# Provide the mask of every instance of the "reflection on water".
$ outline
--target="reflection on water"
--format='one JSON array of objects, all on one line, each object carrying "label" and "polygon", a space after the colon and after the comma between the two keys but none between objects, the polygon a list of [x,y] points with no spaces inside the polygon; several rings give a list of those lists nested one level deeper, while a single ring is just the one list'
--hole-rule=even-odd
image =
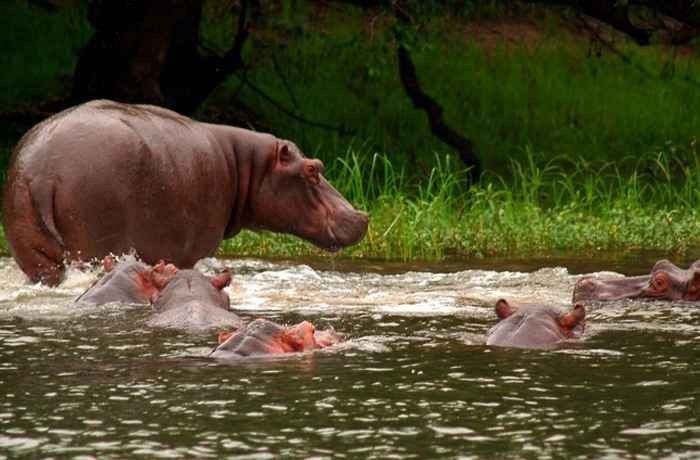
[{"label": "reflection on water", "polygon": [[590,307],[586,341],[552,352],[485,348],[483,335],[496,320],[490,303],[500,296],[523,302],[541,299],[565,306],[576,278],[562,268],[545,268],[531,273],[478,270],[437,273],[391,270],[391,274],[315,270],[307,266],[256,261],[233,262],[210,259],[198,267],[206,272],[229,264],[235,275],[229,291],[233,305],[245,318],[264,317],[285,323],[308,319],[320,327],[332,326],[351,337],[348,343],[317,353],[219,363],[202,358],[216,342],[216,332],[194,336],[143,327],[147,308],[118,305],[79,308],[70,303],[97,275],[71,271],[68,281],[57,290],[27,285],[12,261],[0,258],[0,456],[125,458],[139,455],[146,458],[204,458],[238,454],[252,458],[303,457],[451,457],[459,455],[485,457],[700,457],[700,307],[689,304],[623,302]]}]

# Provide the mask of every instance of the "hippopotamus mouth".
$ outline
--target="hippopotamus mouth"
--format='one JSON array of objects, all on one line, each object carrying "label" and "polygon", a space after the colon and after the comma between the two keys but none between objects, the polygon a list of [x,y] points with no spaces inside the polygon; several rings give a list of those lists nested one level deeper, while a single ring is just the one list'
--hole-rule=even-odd
[{"label": "hippopotamus mouth", "polygon": [[366,233],[368,222],[368,215],[360,211],[354,211],[355,216],[350,219],[344,218],[341,224],[328,217],[326,226],[329,238],[325,241],[313,242],[318,246],[331,252],[336,252],[344,247],[353,245],[362,239]]}]

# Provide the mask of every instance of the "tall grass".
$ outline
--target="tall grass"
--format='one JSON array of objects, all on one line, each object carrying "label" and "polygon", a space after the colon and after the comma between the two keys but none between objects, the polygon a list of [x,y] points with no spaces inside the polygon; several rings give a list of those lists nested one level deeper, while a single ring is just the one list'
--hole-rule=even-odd
[{"label": "tall grass", "polygon": [[[542,167],[536,163],[530,151],[524,163],[513,161],[514,176],[509,181],[495,175],[486,176],[479,185],[467,187],[461,174],[449,156],[436,158],[432,169],[423,181],[412,183],[406,174],[385,156],[350,151],[329,166],[329,175],[339,190],[355,204],[370,211],[370,227],[366,238],[358,245],[344,250],[347,256],[393,259],[440,259],[446,257],[505,255],[520,255],[556,251],[580,252],[655,249],[681,254],[700,245],[700,222],[695,203],[700,199],[700,180],[696,167],[677,170],[670,166],[675,160],[666,152],[658,153],[659,172],[635,170],[632,174],[621,174],[615,167],[606,164],[595,166],[583,161],[552,161]],[[294,237],[245,232],[224,243],[220,252],[226,255],[290,256],[320,254],[318,250]],[[667,174],[665,181],[659,181],[659,174]]]}]

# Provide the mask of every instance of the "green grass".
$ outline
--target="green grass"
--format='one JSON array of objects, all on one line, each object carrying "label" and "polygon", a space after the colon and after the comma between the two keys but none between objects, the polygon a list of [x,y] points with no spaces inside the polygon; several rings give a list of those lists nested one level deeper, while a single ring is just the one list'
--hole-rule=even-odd
[{"label": "green grass", "polygon": [[[677,255],[700,246],[700,221],[696,204],[700,195],[700,180],[696,174],[699,164],[677,166],[672,155],[664,152],[657,157],[656,170],[637,171],[625,176],[611,164],[594,166],[582,161],[555,161],[540,168],[530,152],[527,163],[513,163],[514,177],[507,181],[497,176],[485,177],[481,184],[467,188],[449,157],[436,158],[436,165],[422,182],[413,182],[403,169],[397,168],[384,156],[362,154],[350,151],[331,165],[329,175],[340,191],[359,207],[370,211],[369,233],[361,243],[344,251],[343,256],[409,260],[434,260],[450,257],[522,256],[560,251],[575,253],[605,251],[661,250]],[[284,257],[321,254],[320,250],[294,237],[259,233],[244,232],[221,246],[221,254]]]}]

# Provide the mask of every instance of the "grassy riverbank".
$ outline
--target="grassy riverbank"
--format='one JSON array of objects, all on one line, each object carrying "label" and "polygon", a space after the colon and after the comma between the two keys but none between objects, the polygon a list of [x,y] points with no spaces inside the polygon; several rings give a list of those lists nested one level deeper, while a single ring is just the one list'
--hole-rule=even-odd
[{"label": "grassy riverbank", "polygon": [[[660,250],[671,256],[681,256],[690,250],[700,247],[700,180],[698,158],[691,164],[680,162],[669,152],[659,152],[654,167],[623,174],[612,164],[594,164],[589,162],[556,160],[539,167],[531,152],[528,162],[511,164],[515,175],[507,180],[488,174],[479,185],[467,187],[462,174],[456,172],[450,156],[435,159],[436,166],[419,181],[403,167],[397,167],[385,156],[350,149],[344,156],[327,165],[327,176],[354,205],[370,213],[371,220],[368,234],[360,244],[343,250],[339,256],[399,260],[438,260],[446,258],[504,256],[520,257],[561,251],[572,253],[621,252],[643,250]],[[236,237],[223,243],[219,255],[232,256],[289,257],[328,254],[293,236],[244,231]],[[0,248],[7,252],[5,239],[0,237]]]},{"label": "grassy riverbank", "polygon": [[[590,37],[572,28],[565,18],[552,12],[508,15],[428,17],[409,43],[423,87],[444,106],[446,121],[472,140],[487,172],[479,184],[468,188],[453,153],[431,135],[424,113],[413,108],[399,82],[390,14],[364,14],[360,9],[328,3],[299,2],[298,6],[264,18],[253,30],[244,49],[247,72],[229,77],[194,116],[206,121],[229,122],[246,106],[256,114],[259,128],[296,141],[308,154],[325,160],[329,178],[352,202],[372,215],[369,233],[362,243],[343,252],[343,256],[397,259],[437,259],[454,256],[523,255],[561,250],[572,252],[649,249],[680,253],[700,246],[698,210],[700,184],[696,140],[699,125],[700,63],[692,46],[674,50],[658,46],[640,48],[616,38],[615,45],[624,58],[606,48],[592,46]],[[78,50],[92,33],[82,6],[50,13],[19,0],[10,0],[0,7],[5,26],[0,29],[0,41],[11,44],[1,56],[0,113],[35,107],[38,102],[66,97]],[[297,238],[245,232],[221,246],[223,255],[295,256],[321,253]],[[224,53],[232,41],[234,22],[227,12],[207,7],[200,35],[208,48]],[[12,119],[0,125],[0,170],[3,174],[11,147],[28,127]],[[299,121],[297,117],[344,128],[350,135]],[[294,118],[280,111],[277,104],[294,113]]]},{"label": "grassy riverbank", "polygon": [[[403,170],[396,168],[385,157],[351,154],[331,165],[329,174],[335,184],[357,206],[370,212],[371,222],[368,235],[359,245],[345,250],[342,256],[412,260],[451,257],[522,256],[560,251],[593,253],[597,251],[630,251],[652,249],[665,251],[672,255],[682,255],[691,248],[700,247],[700,217],[697,206],[700,195],[700,180],[696,172],[699,165],[675,165],[669,154],[661,152],[655,168],[623,175],[610,164],[593,165],[585,162],[552,162],[540,168],[534,161],[513,164],[514,177],[507,181],[495,176],[486,177],[480,185],[466,188],[447,157],[436,161],[438,165],[422,181],[414,182]],[[321,254],[319,250],[293,237],[245,232],[224,243],[220,252],[225,255],[291,256]],[[368,175],[380,180],[367,180]]]},{"label": "grassy riverbank", "polygon": [[[445,258],[503,256],[518,257],[562,251],[573,253],[587,253],[615,251],[660,250],[672,255],[681,255],[700,246],[700,159],[691,164],[679,162],[669,152],[659,152],[654,167],[622,174],[613,163],[601,164],[559,160],[540,166],[531,152],[527,162],[512,162],[514,176],[506,180],[496,175],[486,175],[479,185],[467,187],[462,174],[456,172],[451,156],[435,158],[436,165],[419,180],[404,167],[395,166],[386,156],[349,150],[347,154],[327,165],[327,174],[334,185],[357,207],[370,213],[369,233],[361,243],[341,252],[339,256],[402,260],[439,260]],[[221,244],[220,254],[227,256],[290,257],[328,254],[301,240],[290,236],[243,231],[240,235]],[[5,239],[0,237],[0,248],[7,250]]]}]

